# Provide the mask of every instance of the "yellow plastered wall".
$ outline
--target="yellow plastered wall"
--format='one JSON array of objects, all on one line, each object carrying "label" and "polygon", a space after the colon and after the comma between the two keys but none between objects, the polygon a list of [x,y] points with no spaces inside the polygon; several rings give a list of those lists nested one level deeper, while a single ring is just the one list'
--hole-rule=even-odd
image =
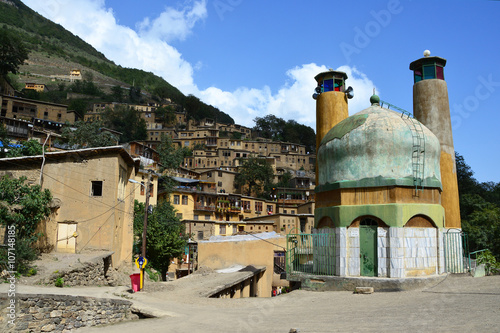
[{"label": "yellow plastered wall", "polygon": [[265,266],[266,270],[259,282],[258,291],[259,289],[259,297],[271,297],[272,289],[274,265],[274,251],[282,251],[286,246],[286,242],[284,237],[268,239],[267,242],[261,240],[236,241],[220,242],[198,242],[198,263],[200,268],[203,267],[214,269],[214,270],[228,268],[237,265],[248,266],[246,265],[261,266]]}]

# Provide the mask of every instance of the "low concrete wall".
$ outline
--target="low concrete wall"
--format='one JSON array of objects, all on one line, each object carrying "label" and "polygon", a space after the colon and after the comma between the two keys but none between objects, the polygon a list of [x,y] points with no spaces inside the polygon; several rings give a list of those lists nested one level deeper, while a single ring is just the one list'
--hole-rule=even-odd
[{"label": "low concrete wall", "polygon": [[138,316],[131,312],[132,302],[118,299],[108,299],[88,297],[59,295],[16,294],[16,307],[17,313],[14,322],[14,326],[9,323],[10,318],[8,317],[10,300],[6,294],[0,294],[0,332],[17,332],[21,331],[40,332],[55,332],[70,331],[77,328],[109,324],[129,320],[138,319]]},{"label": "low concrete wall", "polygon": [[384,292],[406,291],[420,289],[438,284],[446,278],[447,274],[424,277],[396,278],[386,278],[354,277],[322,276],[307,275],[306,274],[299,276],[289,277],[290,281],[301,283],[301,289],[316,291],[355,291],[356,287],[373,287],[375,291]]}]

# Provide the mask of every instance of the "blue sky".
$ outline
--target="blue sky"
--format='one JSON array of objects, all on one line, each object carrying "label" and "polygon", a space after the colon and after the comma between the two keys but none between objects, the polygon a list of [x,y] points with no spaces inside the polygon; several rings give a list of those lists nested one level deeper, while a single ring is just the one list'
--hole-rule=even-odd
[{"label": "blue sky", "polygon": [[409,63],[421,57],[425,49],[429,49],[432,55],[446,58],[445,78],[448,84],[455,148],[472,168],[478,181],[500,181],[498,169],[500,146],[499,139],[500,71],[499,60],[500,2],[483,0],[427,1],[406,0],[374,1],[318,1],[206,0],[146,0],[141,2],[129,0],[24,0],[27,5],[81,37],[118,64],[148,70],[160,75],[187,94],[193,94],[231,115],[239,125],[254,126],[253,119],[270,114],[286,119],[292,119],[315,128],[315,103],[311,96],[315,86],[314,75],[329,68],[345,70],[349,76],[347,84],[354,87],[355,97],[349,105],[351,115],[369,106],[369,98],[374,88],[382,99],[412,112],[412,74],[409,70]]}]

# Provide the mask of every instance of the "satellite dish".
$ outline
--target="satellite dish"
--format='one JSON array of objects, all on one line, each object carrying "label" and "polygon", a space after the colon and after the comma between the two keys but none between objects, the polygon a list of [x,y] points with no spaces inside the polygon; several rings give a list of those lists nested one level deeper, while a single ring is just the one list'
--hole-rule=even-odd
[{"label": "satellite dish", "polygon": [[345,92],[346,96],[347,94],[348,99],[352,99],[354,96],[353,89],[350,85]]}]

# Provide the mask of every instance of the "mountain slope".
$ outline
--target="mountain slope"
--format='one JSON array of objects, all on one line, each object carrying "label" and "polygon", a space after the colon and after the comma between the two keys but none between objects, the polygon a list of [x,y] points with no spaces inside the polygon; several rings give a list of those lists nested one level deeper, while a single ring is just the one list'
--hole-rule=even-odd
[{"label": "mountain slope", "polygon": [[[113,80],[107,80],[111,82],[120,81],[129,86],[134,85],[140,87],[151,94],[164,98],[169,98],[174,102],[185,107],[189,113],[199,115],[199,110],[189,110],[186,106],[187,98],[183,93],[163,79],[153,73],[131,68],[124,68],[107,59],[103,54],[77,36],[68,31],[61,26],[43,17],[18,0],[0,0],[0,28],[8,29],[16,33],[30,52],[30,58],[28,62],[28,72],[35,73],[50,72],[50,68],[62,67],[67,75],[66,66],[78,65],[83,72],[87,69],[93,70]],[[203,103],[199,105],[206,117],[215,118],[220,122],[227,123],[234,123],[233,119],[225,113],[212,106]]]}]

